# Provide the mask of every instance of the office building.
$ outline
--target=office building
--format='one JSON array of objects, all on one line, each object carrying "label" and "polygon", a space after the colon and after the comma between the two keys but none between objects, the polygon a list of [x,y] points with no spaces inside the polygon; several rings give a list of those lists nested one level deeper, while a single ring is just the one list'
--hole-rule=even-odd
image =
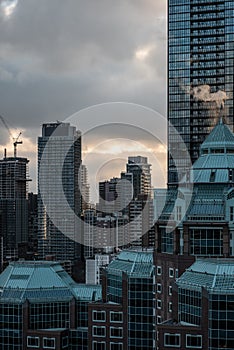
[{"label": "office building", "polygon": [[22,261],[20,262],[11,262],[0,276],[0,341],[1,349],[5,350],[9,349],[14,350],[49,349],[62,350],[88,350],[88,303],[101,299],[101,287],[88,285],[76,284],[72,279],[62,268],[57,262],[48,262]]},{"label": "office building", "polygon": [[[225,119],[226,124],[233,130],[233,69],[234,49],[233,45],[234,35],[234,2],[227,0],[212,0],[208,1],[192,0],[168,0],[168,120],[176,129],[183,140],[183,143],[170,127],[168,129],[169,151],[171,155],[168,160],[168,180],[169,184],[175,183],[183,177],[189,165],[188,159],[186,159],[186,147],[191,157],[193,164],[199,156],[199,147],[217,121],[221,108],[225,105],[221,112]],[[178,180],[176,165],[181,177]]]},{"label": "office building", "polygon": [[102,300],[89,304],[89,333],[91,336],[89,342],[89,350],[96,349],[125,350],[151,350],[155,349],[155,320],[154,297],[154,279],[153,250],[143,251],[139,250],[130,250],[122,251],[109,265],[103,272],[102,283]]},{"label": "office building", "polygon": [[2,265],[5,260],[18,259],[18,246],[20,243],[28,241],[28,215],[27,184],[29,180],[28,175],[28,159],[17,157],[6,157],[0,161],[0,235],[2,239],[1,241],[2,247],[1,252],[2,258],[1,256]]},{"label": "office building", "polygon": [[154,216],[154,222],[156,222],[160,216],[164,207],[166,199],[167,192],[167,188],[157,188],[153,189],[153,198]]},{"label": "office building", "polygon": [[148,162],[148,161],[147,157],[137,156],[131,156],[129,157],[128,158],[128,162],[126,166],[126,172],[132,174],[133,194],[133,199],[135,199],[140,195],[145,195],[149,197],[150,199],[151,195],[151,166]]},{"label": "office building", "polygon": [[[234,254],[234,216],[233,175],[234,153],[234,136],[230,129],[220,120],[200,147],[200,156],[193,165],[189,177],[185,178],[184,187],[168,189],[166,204],[156,225],[156,250],[155,255],[156,277],[156,283],[157,323],[159,328],[170,321],[173,329],[173,319],[177,317],[173,313],[177,308],[177,300],[173,292],[175,279],[181,276],[188,267],[192,272],[195,265],[190,268],[194,261],[203,258],[210,258],[217,259],[215,265],[225,272]],[[212,345],[210,322],[216,322],[210,318],[215,317],[206,311],[201,317],[202,321],[198,325],[202,330],[206,330],[207,334],[201,333],[200,340],[192,339],[186,343],[196,348],[193,342],[198,342],[197,348],[208,349],[219,349],[219,340],[215,340],[216,346]],[[211,280],[217,278],[211,276],[215,271],[210,269],[209,262],[204,262],[204,270],[200,272],[201,284],[205,289],[205,275],[207,274]],[[189,345],[184,346],[186,339],[178,343],[180,337],[170,339],[175,342],[174,347],[189,348]],[[190,328],[184,328],[185,335],[194,335]],[[232,337],[228,332],[228,325],[226,324],[226,335],[219,338]],[[159,349],[165,349],[162,338],[161,337]],[[209,331],[205,327],[202,322],[209,322]],[[184,320],[184,325],[191,326],[192,322]],[[188,287],[193,281],[185,280]],[[189,183],[193,183],[193,189],[190,188]],[[169,336],[165,342],[169,345]],[[223,288],[227,287],[224,282]],[[225,328],[224,322],[221,326]],[[194,284],[195,280],[196,275],[194,274]],[[180,316],[182,311],[178,311]],[[184,311],[187,307],[183,306]],[[207,337],[209,333],[209,341]]]},{"label": "office building", "polygon": [[146,196],[145,195],[141,196],[139,195],[137,199],[131,201],[129,205],[129,243],[133,246],[154,247],[155,243],[155,237],[154,222],[153,218],[154,214],[153,201]]},{"label": "office building", "polygon": [[[38,246],[39,258],[43,259],[48,255],[54,255],[55,259],[59,261],[69,260],[74,261],[81,258],[81,251],[79,242],[81,242],[81,228],[76,223],[75,217],[81,213],[81,197],[78,179],[79,169],[81,165],[81,133],[68,123],[62,123],[58,122],[54,123],[43,124],[42,129],[42,136],[38,138],[38,235]],[[58,223],[65,233],[62,232],[55,226],[54,221]],[[61,199],[65,193],[66,203]],[[49,206],[50,215],[46,214]],[[46,198],[46,203],[43,202],[45,196]],[[53,221],[49,217],[53,215]],[[43,187],[43,193],[40,192]]]},{"label": "office building", "polygon": [[102,280],[102,273],[103,267],[106,267],[110,262],[113,259],[114,255],[108,254],[95,254],[93,258],[90,258],[86,260],[86,284],[92,284],[90,285],[100,284],[101,286]]},{"label": "office building", "polygon": [[90,207],[90,187],[88,181],[88,171],[87,167],[83,164],[81,164],[79,174],[79,184],[81,195],[81,210],[82,212]]},{"label": "office building", "polygon": [[99,203],[97,207],[98,211],[100,211],[104,216],[108,214],[112,214],[119,210],[118,206],[116,201],[118,196],[117,189],[117,185],[120,179],[115,177],[113,178],[105,181],[99,182]]},{"label": "office building", "polygon": [[92,209],[86,209],[83,213],[84,226],[83,230],[83,234],[84,238],[83,237],[84,247],[84,258],[86,259],[94,256],[94,251],[95,253],[94,246],[95,235],[96,229],[96,225],[97,219],[96,210]]},{"label": "office building", "polygon": [[187,268],[180,278],[177,279],[172,291],[174,303],[174,310],[169,303],[168,306],[172,314],[172,319],[157,325],[158,339],[158,349],[166,350],[175,349],[203,349],[216,350],[225,349],[232,350],[234,341],[233,328],[234,290],[233,286],[234,278],[234,259],[203,259],[199,258],[191,267]]}]

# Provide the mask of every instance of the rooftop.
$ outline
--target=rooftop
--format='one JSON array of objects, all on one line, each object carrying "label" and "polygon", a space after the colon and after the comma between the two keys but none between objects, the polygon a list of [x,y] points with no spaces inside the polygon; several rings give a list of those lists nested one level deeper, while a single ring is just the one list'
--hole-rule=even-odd
[{"label": "rooftop", "polygon": [[179,287],[193,289],[200,289],[203,287],[208,290],[212,293],[217,293],[224,294],[222,293],[234,294],[234,259],[211,259],[207,258],[205,259],[197,259],[197,261],[187,269],[181,277],[177,279],[176,283]]},{"label": "rooftop", "polygon": [[226,124],[224,124],[222,118],[221,118],[219,122],[213,129],[201,146],[201,152],[205,149],[216,149],[223,148],[230,149],[228,148],[234,149],[234,135]]},{"label": "rooftop", "polygon": [[153,250],[141,251],[143,250],[134,250],[130,249],[132,250],[127,250],[123,251],[117,256],[115,260],[111,262],[107,268],[107,272],[121,274],[124,272],[129,276],[133,277],[151,277],[153,270]]},{"label": "rooftop", "polygon": [[27,299],[30,300],[49,300],[47,299],[54,300],[70,300],[74,298],[78,300],[89,300],[91,301],[96,300],[101,297],[101,286],[96,286],[84,285],[75,283],[65,270],[56,262],[51,262],[39,261],[35,262],[21,261],[16,262],[11,262],[8,267],[4,270],[0,276],[0,301],[4,299],[15,299],[23,301]]}]

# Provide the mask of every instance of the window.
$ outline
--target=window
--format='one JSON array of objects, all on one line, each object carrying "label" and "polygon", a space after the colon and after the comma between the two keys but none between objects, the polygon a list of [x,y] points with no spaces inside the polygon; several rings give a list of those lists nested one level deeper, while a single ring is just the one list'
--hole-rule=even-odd
[{"label": "window", "polygon": [[113,322],[122,322],[123,320],[123,313],[121,312],[117,312],[111,311],[110,314],[110,321]]},{"label": "window", "polygon": [[123,348],[123,344],[121,343],[110,343],[110,350],[122,350]]},{"label": "window", "polygon": [[171,313],[172,311],[172,302],[169,302],[168,305],[168,312]]},{"label": "window", "polygon": [[201,323],[201,300],[202,300],[200,291],[198,291],[190,289],[186,289],[179,287],[178,290],[178,306],[179,322],[184,322],[199,326]]},{"label": "window", "polygon": [[159,283],[157,283],[157,293],[161,293],[162,291],[162,285]]},{"label": "window", "polygon": [[174,269],[173,268],[169,268],[169,277],[172,278],[174,277]]},{"label": "window", "polygon": [[106,335],[106,327],[104,326],[93,326],[93,336],[101,337],[105,337]]},{"label": "window", "polygon": [[104,311],[99,311],[93,310],[93,321],[105,322],[106,320],[106,312]]},{"label": "window", "polygon": [[181,206],[177,206],[176,209],[176,213],[177,221],[181,221],[182,217],[182,210]]},{"label": "window", "polygon": [[234,177],[234,175],[233,177],[234,169],[229,169],[229,181],[232,182]]},{"label": "window", "polygon": [[193,335],[187,334],[186,337],[186,347],[189,348],[193,348],[191,349],[198,348],[202,348],[202,336],[200,335]]},{"label": "window", "polygon": [[162,273],[162,267],[161,266],[157,266],[157,275],[161,275]]},{"label": "window", "polygon": [[190,250],[190,254],[193,255],[211,255],[209,256],[215,255],[215,256],[224,254],[223,253],[223,229],[222,227],[218,228],[218,227],[214,228],[202,227],[198,228],[192,227],[189,230]]},{"label": "window", "polygon": [[172,294],[172,288],[171,284],[168,288],[168,295],[171,296]]},{"label": "window", "polygon": [[121,327],[110,327],[110,337],[113,338],[122,338],[123,336],[123,328]]},{"label": "window", "polygon": [[161,324],[162,322],[162,317],[161,316],[157,316],[157,324]]},{"label": "window", "polygon": [[39,337],[29,336],[27,336],[27,346],[31,348],[39,348],[40,344],[40,342]]},{"label": "window", "polygon": [[159,298],[157,301],[157,309],[161,309],[162,307],[162,302]]},{"label": "window", "polygon": [[106,350],[106,343],[104,342],[93,341],[92,345],[93,343],[92,349],[95,350]]},{"label": "window", "polygon": [[64,348],[68,347],[69,343],[67,335],[66,337],[62,338],[62,348]]},{"label": "window", "polygon": [[43,341],[43,348],[48,349],[55,349],[55,338],[45,338],[44,336]]},{"label": "window", "polygon": [[180,334],[173,334],[165,333],[164,338],[164,346],[171,347],[178,347],[179,349],[180,345]]},{"label": "window", "polygon": [[230,207],[230,221],[234,221],[234,212],[233,207]]}]

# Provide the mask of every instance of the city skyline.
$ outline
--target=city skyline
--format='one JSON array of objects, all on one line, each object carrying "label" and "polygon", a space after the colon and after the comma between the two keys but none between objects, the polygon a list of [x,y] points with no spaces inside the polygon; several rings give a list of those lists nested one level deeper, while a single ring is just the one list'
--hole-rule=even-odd
[{"label": "city skyline", "polygon": [[[1,113],[9,123],[11,128],[23,131],[24,144],[19,150],[21,155],[30,159],[30,178],[36,178],[36,139],[40,132],[40,128],[43,123],[58,120],[62,121],[74,113],[87,107],[97,104],[115,101],[123,101],[140,104],[154,109],[166,117],[166,1],[121,1],[113,5],[105,1],[90,4],[79,1],[70,1],[69,5],[62,3],[58,5],[56,1],[42,1],[38,4],[34,1],[0,1],[1,58],[0,69],[0,95]],[[8,136],[4,129],[0,128],[1,148],[10,143]],[[6,10],[6,3],[13,4],[10,9]],[[49,14],[53,14],[53,25]],[[108,18],[103,14],[108,12]],[[27,144],[26,152],[23,151]],[[96,156],[92,162],[96,162]]]},{"label": "city skyline", "polygon": [[[234,0],[120,0],[116,2],[71,0],[59,3],[51,0],[0,0],[0,106],[0,144],[3,148],[3,160],[0,154],[0,249],[1,253],[0,296],[0,343],[3,349],[108,350],[168,350],[175,349],[233,350],[234,338],[234,132],[233,128]],[[31,177],[37,185],[30,188],[39,194],[28,192],[27,184]],[[32,161],[32,172],[28,173],[28,159]]]}]

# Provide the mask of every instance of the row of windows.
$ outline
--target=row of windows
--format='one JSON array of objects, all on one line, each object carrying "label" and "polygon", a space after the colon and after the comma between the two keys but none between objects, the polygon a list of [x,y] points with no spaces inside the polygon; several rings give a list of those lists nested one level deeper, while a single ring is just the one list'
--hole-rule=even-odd
[{"label": "row of windows", "polygon": [[[27,338],[27,346],[30,348],[39,348],[40,346],[40,339],[39,337],[29,336]],[[55,338],[51,338],[43,337],[42,344],[43,342],[43,349],[55,349]],[[68,337],[64,337],[62,340],[62,348],[64,348],[68,346]]]},{"label": "row of windows", "polygon": [[195,255],[222,255],[223,253],[223,236],[222,229],[190,229],[190,254]]},{"label": "row of windows", "polygon": [[179,321],[180,321],[196,325],[200,325],[201,319],[201,294],[199,291],[189,290],[184,289],[179,287],[179,293],[178,291],[179,301]]},{"label": "row of windows", "polygon": [[[180,348],[181,346],[181,335],[179,334],[175,334],[165,333],[164,338],[164,346],[171,347]],[[186,337],[186,348],[193,349],[198,349],[202,348],[202,336],[200,335],[193,335],[187,334]]]},{"label": "row of windows", "polygon": [[[157,309],[160,310],[162,309],[162,300],[161,299],[157,299],[156,306],[157,304]],[[171,313],[172,311],[172,302],[169,302],[168,305],[168,312]]]},{"label": "row of windows", "polygon": [[106,349],[115,350],[123,350],[123,343],[112,343],[111,341],[110,346],[110,348],[107,347],[105,342],[103,342],[93,341],[92,346],[92,350],[108,350]]},{"label": "row of windows", "polygon": [[[98,337],[106,337],[106,326],[93,326],[93,328],[92,332],[93,336]],[[110,327],[110,338],[122,338],[123,336],[123,328],[121,327]]]},{"label": "row of windows", "polygon": [[[173,270],[175,269],[173,268],[169,268],[168,270],[168,274],[170,278],[174,278],[172,277],[176,276],[174,277],[178,278],[178,269]],[[156,268],[156,272],[158,276],[161,276],[163,271],[162,272],[162,268],[161,266],[157,266]]]},{"label": "row of windows", "polygon": [[[93,321],[105,322],[106,320],[106,311],[100,310],[102,311],[93,310]],[[118,312],[110,311],[110,321],[113,322],[123,322],[123,314],[122,312]]]}]

